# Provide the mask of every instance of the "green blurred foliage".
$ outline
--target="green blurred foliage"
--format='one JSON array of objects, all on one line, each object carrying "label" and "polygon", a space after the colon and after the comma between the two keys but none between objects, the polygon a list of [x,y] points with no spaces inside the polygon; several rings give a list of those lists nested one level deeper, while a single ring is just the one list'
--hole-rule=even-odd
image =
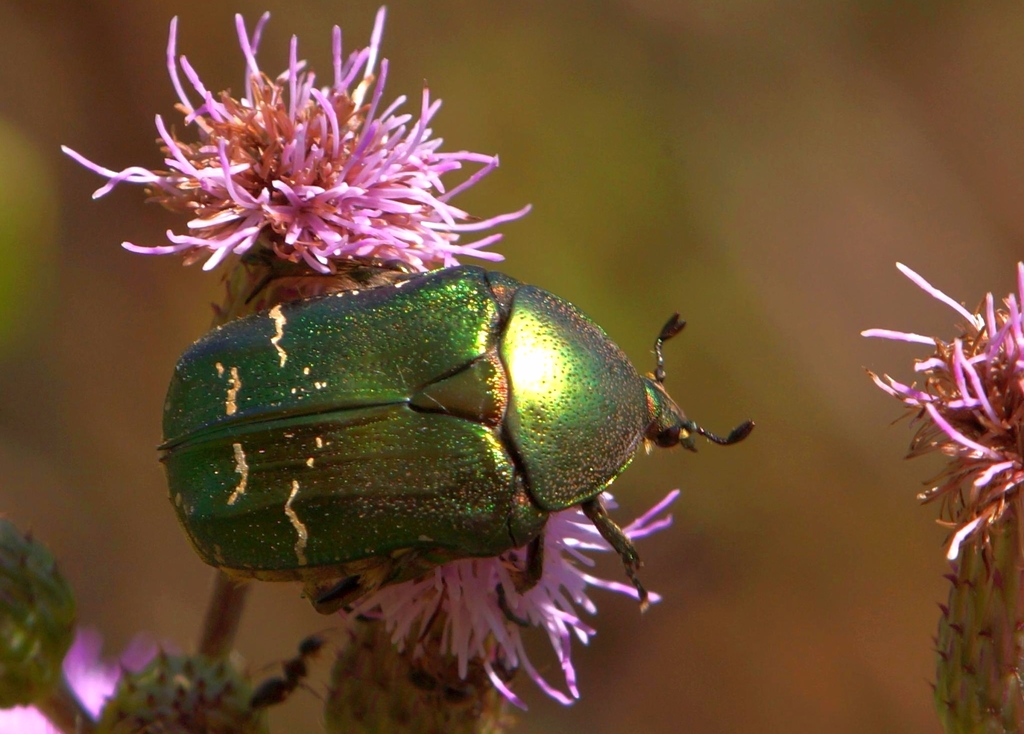
[{"label": "green blurred foliage", "polygon": [[30,136],[9,121],[0,116],[0,166],[7,173],[0,178],[0,261],[4,262],[0,270],[0,354],[14,346],[16,339],[29,330],[45,328],[48,310],[46,295],[52,289],[54,261],[56,256],[55,219],[58,212],[56,181],[48,162]]},{"label": "green blurred foliage", "polygon": [[[434,125],[449,147],[501,154],[502,167],[456,203],[483,217],[533,202],[528,218],[506,226],[502,270],[568,298],[602,324],[642,370],[651,367],[651,341],[669,313],[680,310],[690,326],[667,350],[668,387],[690,416],[716,432],[753,417],[758,430],[741,446],[640,456],[614,487],[624,516],[640,512],[674,486],[683,487],[674,529],[644,542],[644,581],[665,600],[641,618],[627,601],[600,596],[599,634],[588,650],[576,650],[583,700],[567,710],[518,684],[531,705],[522,732],[937,732],[930,691],[937,602],[944,600],[943,532],[913,498],[937,463],[900,461],[910,437],[896,405],[870,385],[862,366],[909,379],[913,347],[864,341],[860,329],[877,326],[949,335],[956,317],[901,278],[892,264],[899,259],[972,306],[986,290],[1010,291],[1024,236],[1024,4],[858,0],[636,0],[492,2],[391,2],[383,49],[392,66],[386,95],[416,98],[425,78],[444,105]],[[164,390],[177,355],[207,327],[219,277],[120,250],[121,240],[159,245],[177,221],[129,188],[94,203],[89,195],[102,181],[58,154],[62,142],[107,166],[159,165],[152,115],[163,113],[181,130],[164,64],[167,22],[180,14],[179,44],[210,88],[240,87],[242,68],[231,13],[273,11],[259,58],[269,71],[285,68],[290,33],[321,77],[330,65],[329,27],[340,22],[349,48],[366,41],[377,3],[316,0],[148,3],[0,0],[0,19],[7,30],[0,65],[11,72],[0,85],[1,217],[17,214],[17,234],[0,234],[5,256],[0,301],[0,508],[52,546],[78,593],[81,619],[101,627],[115,649],[140,629],[188,645],[198,627],[209,578],[176,525],[156,455]],[[325,626],[288,584],[263,584],[254,592],[240,638],[242,653],[257,665],[288,656],[299,638]],[[316,701],[301,690],[272,723],[316,732]]]}]

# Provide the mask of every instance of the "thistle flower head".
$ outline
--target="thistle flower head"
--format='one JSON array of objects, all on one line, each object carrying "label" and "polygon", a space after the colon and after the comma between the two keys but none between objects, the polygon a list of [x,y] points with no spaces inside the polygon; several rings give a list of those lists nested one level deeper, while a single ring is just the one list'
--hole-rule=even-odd
[{"label": "thistle flower head", "polygon": [[[245,93],[239,98],[208,90],[186,58],[176,53],[177,18],[171,22],[167,55],[168,69],[186,125],[195,127],[196,142],[181,141],[158,114],[155,119],[166,169],[152,170],[136,165],[117,172],[99,165],[65,146],[62,150],[89,169],[109,179],[93,196],[103,196],[121,182],[144,184],[152,200],[191,217],[185,234],[166,233],[171,245],[147,247],[123,243],[132,252],[160,254],[183,252],[188,263],[207,257],[204,269],[212,269],[228,256],[249,253],[259,244],[291,262],[303,261],[320,273],[332,272],[334,260],[356,257],[401,261],[418,270],[458,264],[459,255],[501,261],[502,255],[483,249],[502,237],[494,233],[470,243],[459,243],[460,237],[521,217],[530,208],[480,221],[448,203],[455,195],[473,185],[498,165],[497,157],[464,151],[443,152],[429,125],[441,105],[423,90],[418,120],[399,111],[404,95],[385,107],[382,101],[388,67],[386,59],[377,66],[385,13],[379,9],[369,46],[344,55],[340,27],[333,28],[333,80],[329,86],[317,87],[315,75],[298,56],[297,39],[292,37],[288,68],[274,79],[259,68],[256,52],[269,14],[264,14],[250,34],[240,15],[235,20],[245,64]],[[441,178],[465,164],[480,164],[480,168],[456,187],[447,190]]]},{"label": "thistle flower head", "polygon": [[0,517],[0,707],[31,704],[47,696],[60,679],[62,661],[73,641],[76,615],[76,600],[70,585],[58,569],[54,557],[46,546],[19,531],[11,521]]},{"label": "thistle flower head", "polygon": [[[580,619],[579,608],[593,616],[598,609],[588,595],[588,587],[601,588],[638,598],[635,586],[599,578],[586,571],[595,563],[586,553],[613,550],[579,509],[569,509],[551,515],[544,529],[544,562],[542,576],[536,586],[520,594],[514,585],[508,566],[524,567],[525,549],[514,550],[496,558],[463,559],[439,566],[427,577],[382,588],[357,605],[350,613],[384,620],[393,641],[400,649],[417,645],[431,623],[443,624],[441,651],[457,658],[460,677],[465,680],[471,660],[481,661],[493,684],[514,704],[523,708],[522,702],[507,685],[500,672],[523,668],[544,692],[565,705],[580,697],[570,651],[573,636],[585,645],[597,631]],[[501,607],[496,589],[500,586],[511,613],[531,626],[543,628],[557,656],[569,695],[549,683],[532,664],[525,651],[521,625],[511,622]],[[662,514],[680,493],[675,490],[623,530],[632,540],[643,538],[671,525],[671,516]],[[609,495],[605,495],[608,507],[615,507]],[[652,593],[649,600],[654,603],[661,598]]]},{"label": "thistle flower head", "polygon": [[227,660],[210,658],[203,655],[172,655],[160,650],[143,669],[123,674],[114,693],[105,706],[97,727],[98,734],[133,734],[137,732],[203,732],[207,734],[262,734],[268,730],[263,712],[250,706],[252,687],[247,677],[242,674]]},{"label": "thistle flower head", "polygon": [[988,529],[1000,521],[1006,509],[1022,499],[1018,488],[1024,479],[1024,435],[1020,429],[1024,420],[1024,326],[1021,309],[1024,298],[1024,264],[1018,264],[1018,293],[1007,296],[999,306],[989,292],[974,314],[903,265],[896,264],[903,273],[927,293],[955,310],[963,319],[960,335],[949,341],[906,332],[877,329],[865,330],[862,335],[925,345],[935,349],[930,357],[916,361],[914,370],[923,376],[923,386],[902,383],[890,377],[869,373],[877,385],[912,409],[917,428],[911,447],[911,457],[936,450],[950,458],[950,463],[938,478],[936,485],[919,496],[924,501],[941,500],[944,514],[955,529],[947,553],[949,560],[957,559],[961,544],[974,534],[984,536]]}]

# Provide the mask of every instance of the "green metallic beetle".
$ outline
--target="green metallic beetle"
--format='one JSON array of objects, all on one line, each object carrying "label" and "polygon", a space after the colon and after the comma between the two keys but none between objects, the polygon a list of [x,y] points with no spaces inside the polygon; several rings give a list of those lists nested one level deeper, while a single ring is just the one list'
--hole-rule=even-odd
[{"label": "green metallic beetle", "polygon": [[657,371],[642,377],[605,333],[572,305],[543,290],[476,267],[458,267],[399,277],[389,284],[288,303],[217,327],[192,345],[178,362],[165,404],[163,457],[173,505],[200,558],[236,577],[303,581],[315,607],[326,614],[384,585],[414,578],[441,563],[458,558],[495,556],[528,545],[527,561],[516,584],[523,591],[537,581],[542,565],[542,530],[550,513],[578,505],[620,555],[643,604],[648,596],[635,575],[640,562],[631,542],[606,513],[599,497],[643,444],[694,449],[694,433],[724,445],[744,439],[754,425],[748,421],[721,439],[690,422],[663,389],[662,343],[683,329],[677,316],[669,320],[656,342]]}]

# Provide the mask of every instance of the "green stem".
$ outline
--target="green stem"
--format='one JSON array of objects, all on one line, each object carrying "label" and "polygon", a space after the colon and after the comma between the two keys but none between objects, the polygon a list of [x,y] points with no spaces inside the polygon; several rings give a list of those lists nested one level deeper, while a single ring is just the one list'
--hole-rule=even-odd
[{"label": "green stem", "polygon": [[47,698],[32,704],[49,720],[52,725],[66,734],[93,734],[96,729],[96,724],[91,715],[84,707],[62,674],[58,684]]},{"label": "green stem", "polygon": [[212,592],[209,600],[197,649],[197,653],[213,658],[222,658],[227,656],[233,648],[248,592],[248,583],[235,581],[226,575],[223,571],[217,570],[214,579]]},{"label": "green stem", "polygon": [[958,561],[949,577],[952,584],[948,604],[944,606],[937,637],[939,661],[935,695],[939,716],[947,734],[988,734],[992,732],[1016,732],[1024,730],[1024,691],[1022,685],[1024,646],[1024,539],[1021,532],[1021,507],[1019,501],[1007,506],[999,520],[984,530],[985,536],[962,546]]}]

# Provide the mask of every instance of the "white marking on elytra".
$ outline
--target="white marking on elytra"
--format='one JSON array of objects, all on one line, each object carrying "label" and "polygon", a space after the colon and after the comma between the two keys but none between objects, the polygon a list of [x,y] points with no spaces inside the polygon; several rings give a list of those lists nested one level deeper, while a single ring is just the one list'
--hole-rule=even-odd
[{"label": "white marking on elytra", "polygon": [[269,312],[269,317],[274,321],[275,327],[275,335],[270,339],[271,343],[278,352],[280,360],[280,367],[284,367],[288,356],[285,350],[280,346],[280,342],[284,335],[284,327],[287,323],[280,304],[276,304]]},{"label": "white marking on elytra", "polygon": [[218,377],[223,377],[224,372],[225,370],[223,364],[219,362],[218,361],[215,365],[218,375]]},{"label": "white marking on elytra", "polygon": [[307,376],[309,375],[311,370],[310,366],[307,366],[303,368],[303,374]]},{"label": "white marking on elytra", "polygon": [[312,468],[314,467],[314,457],[311,457],[307,458],[306,463],[307,467]]},{"label": "white marking on elytra", "polygon": [[238,368],[233,366],[230,371],[229,386],[227,392],[227,396],[225,406],[226,414],[230,416],[234,414],[237,410],[237,395],[242,386],[239,374]]},{"label": "white marking on elytra", "polygon": [[292,506],[292,504],[299,490],[299,482],[293,479],[292,484],[291,492],[284,506],[284,510],[292,525],[296,531],[298,537],[295,546],[295,552],[300,566],[305,566],[307,562],[305,555],[305,549],[308,539],[308,532],[306,526],[298,517]]},{"label": "white marking on elytra", "polygon": [[324,444],[322,437],[318,436],[315,439],[315,443],[317,448],[322,448]]},{"label": "white marking on elytra", "polygon": [[248,467],[244,451],[241,443],[233,443],[233,447],[235,463],[235,472],[240,475],[241,479],[226,502],[229,506],[234,504],[238,499],[246,491],[248,475]]}]

